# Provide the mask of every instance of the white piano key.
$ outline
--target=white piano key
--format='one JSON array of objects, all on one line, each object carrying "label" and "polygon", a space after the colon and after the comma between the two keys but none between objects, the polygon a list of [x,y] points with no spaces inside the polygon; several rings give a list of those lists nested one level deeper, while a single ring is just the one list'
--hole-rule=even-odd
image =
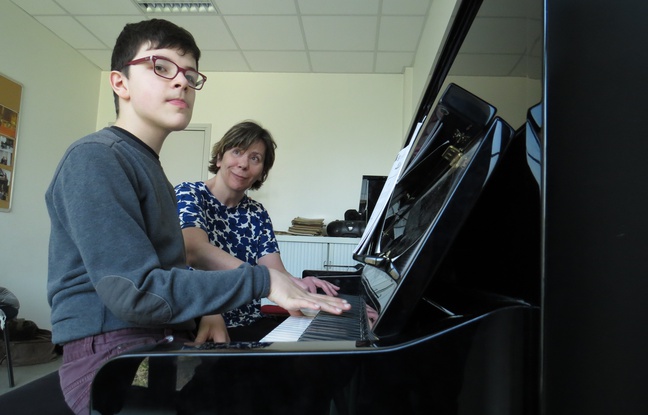
[{"label": "white piano key", "polygon": [[261,339],[261,342],[284,342],[297,341],[301,335],[308,327],[311,323],[314,317],[300,316],[290,316],[285,320],[271,332]]}]

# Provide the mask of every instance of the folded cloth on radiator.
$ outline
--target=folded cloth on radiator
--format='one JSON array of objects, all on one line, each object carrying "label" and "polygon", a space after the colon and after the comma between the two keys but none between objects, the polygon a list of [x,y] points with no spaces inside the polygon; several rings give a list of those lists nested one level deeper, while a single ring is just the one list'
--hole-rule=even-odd
[{"label": "folded cloth on radiator", "polygon": [[291,222],[292,226],[289,227],[288,232],[291,234],[304,235],[308,235],[315,236],[323,234],[324,226],[324,219],[317,219],[310,218],[296,217]]}]

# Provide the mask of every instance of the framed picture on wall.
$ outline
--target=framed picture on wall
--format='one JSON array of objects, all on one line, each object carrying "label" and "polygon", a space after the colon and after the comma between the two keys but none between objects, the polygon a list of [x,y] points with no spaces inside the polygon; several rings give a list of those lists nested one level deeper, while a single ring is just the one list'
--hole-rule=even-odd
[{"label": "framed picture on wall", "polygon": [[0,211],[6,212],[10,211],[13,188],[16,154],[18,121],[20,109],[22,86],[0,74]]}]

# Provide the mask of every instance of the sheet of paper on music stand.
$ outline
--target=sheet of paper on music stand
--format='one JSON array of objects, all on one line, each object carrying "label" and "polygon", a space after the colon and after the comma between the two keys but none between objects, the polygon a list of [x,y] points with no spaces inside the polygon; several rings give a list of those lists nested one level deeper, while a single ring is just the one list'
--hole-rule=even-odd
[{"label": "sheet of paper on music stand", "polygon": [[397,156],[380,194],[370,218],[369,219],[364,232],[358,245],[355,250],[356,253],[360,252],[368,242],[383,212],[386,207],[396,183],[404,166],[414,140],[411,140],[407,146],[400,150]]}]

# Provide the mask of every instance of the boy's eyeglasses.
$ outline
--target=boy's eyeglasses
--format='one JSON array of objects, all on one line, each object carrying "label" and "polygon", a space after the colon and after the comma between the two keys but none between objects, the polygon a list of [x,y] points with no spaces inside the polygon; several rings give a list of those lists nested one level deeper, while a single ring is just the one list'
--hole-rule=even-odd
[{"label": "boy's eyeglasses", "polygon": [[179,67],[176,63],[166,58],[160,56],[152,55],[127,62],[124,66],[134,65],[148,61],[152,61],[154,73],[159,76],[166,79],[174,79],[180,71],[184,75],[188,82],[188,86],[196,90],[200,90],[206,81],[206,76],[192,69],[187,69]]}]

